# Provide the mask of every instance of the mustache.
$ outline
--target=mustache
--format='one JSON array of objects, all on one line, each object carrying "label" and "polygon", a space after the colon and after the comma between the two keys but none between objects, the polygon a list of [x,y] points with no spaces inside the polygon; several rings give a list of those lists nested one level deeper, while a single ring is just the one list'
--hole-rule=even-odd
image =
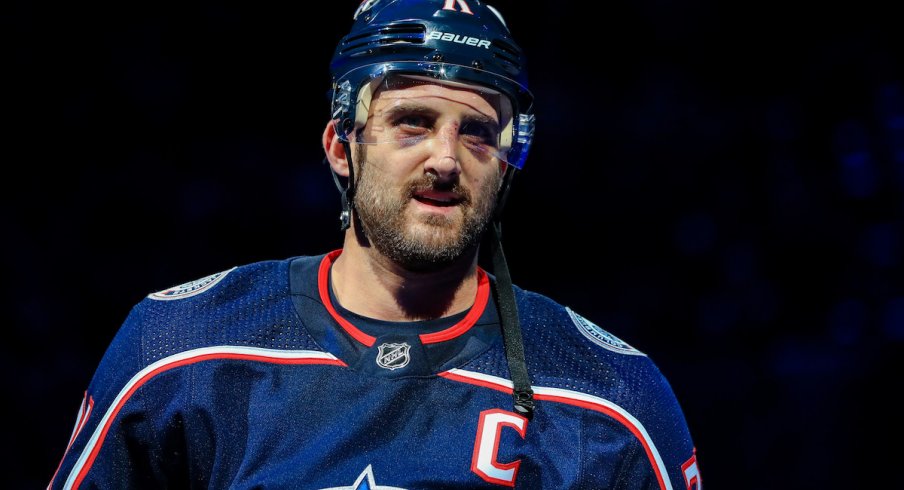
[{"label": "mustache", "polygon": [[416,193],[431,190],[455,193],[460,198],[462,203],[469,204],[473,201],[470,191],[466,188],[462,186],[457,178],[452,180],[440,180],[435,174],[426,174],[408,183],[406,191],[409,198],[412,198]]}]

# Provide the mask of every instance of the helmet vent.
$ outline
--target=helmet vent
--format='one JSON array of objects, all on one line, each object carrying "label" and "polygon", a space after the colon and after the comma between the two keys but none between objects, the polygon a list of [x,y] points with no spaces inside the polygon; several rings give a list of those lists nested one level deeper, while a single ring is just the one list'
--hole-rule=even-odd
[{"label": "helmet vent", "polygon": [[519,61],[520,57],[520,50],[503,40],[498,38],[493,40],[492,45],[494,48],[493,53],[495,57],[509,65],[516,70],[520,71],[522,68]]},{"label": "helmet vent", "polygon": [[400,23],[366,30],[354,36],[350,36],[345,39],[339,53],[344,54],[366,48],[378,48],[390,44],[423,44],[425,39],[426,32],[426,28],[423,24],[415,23]]}]

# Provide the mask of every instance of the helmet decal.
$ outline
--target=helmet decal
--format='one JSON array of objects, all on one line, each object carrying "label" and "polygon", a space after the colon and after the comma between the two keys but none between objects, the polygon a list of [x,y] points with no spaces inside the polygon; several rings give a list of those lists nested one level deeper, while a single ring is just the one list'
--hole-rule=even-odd
[{"label": "helmet decal", "polygon": [[469,7],[465,0],[446,0],[442,10],[447,10],[456,11],[455,4],[457,3],[461,10],[461,12],[473,15],[473,13]]},{"label": "helmet decal", "polygon": [[357,20],[358,16],[362,13],[368,10],[375,4],[380,0],[363,0],[355,12],[353,16],[353,20]]},{"label": "helmet decal", "polygon": [[447,41],[452,41],[461,44],[465,44],[472,46],[482,47],[486,49],[490,49],[491,41],[475,37],[459,35],[451,32],[431,31],[427,33],[427,39]]}]

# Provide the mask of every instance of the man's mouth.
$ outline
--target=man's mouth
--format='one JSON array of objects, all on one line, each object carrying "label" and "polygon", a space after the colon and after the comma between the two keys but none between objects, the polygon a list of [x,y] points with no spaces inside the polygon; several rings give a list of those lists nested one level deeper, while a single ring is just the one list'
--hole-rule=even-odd
[{"label": "man's mouth", "polygon": [[414,193],[413,198],[418,201],[429,205],[443,207],[454,206],[459,204],[463,201],[462,197],[455,193],[444,191],[427,190]]}]

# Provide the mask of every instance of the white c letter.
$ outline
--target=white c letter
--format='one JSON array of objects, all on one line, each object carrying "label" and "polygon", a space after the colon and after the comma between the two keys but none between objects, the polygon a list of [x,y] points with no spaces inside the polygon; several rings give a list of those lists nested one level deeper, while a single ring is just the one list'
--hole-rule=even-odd
[{"label": "white c letter", "polygon": [[503,427],[507,426],[516,429],[523,440],[525,436],[526,427],[528,422],[526,418],[517,414],[499,409],[481,411],[472,459],[471,470],[487,482],[513,487],[520,464],[520,460],[507,463],[498,463],[497,458],[501,432]]}]

